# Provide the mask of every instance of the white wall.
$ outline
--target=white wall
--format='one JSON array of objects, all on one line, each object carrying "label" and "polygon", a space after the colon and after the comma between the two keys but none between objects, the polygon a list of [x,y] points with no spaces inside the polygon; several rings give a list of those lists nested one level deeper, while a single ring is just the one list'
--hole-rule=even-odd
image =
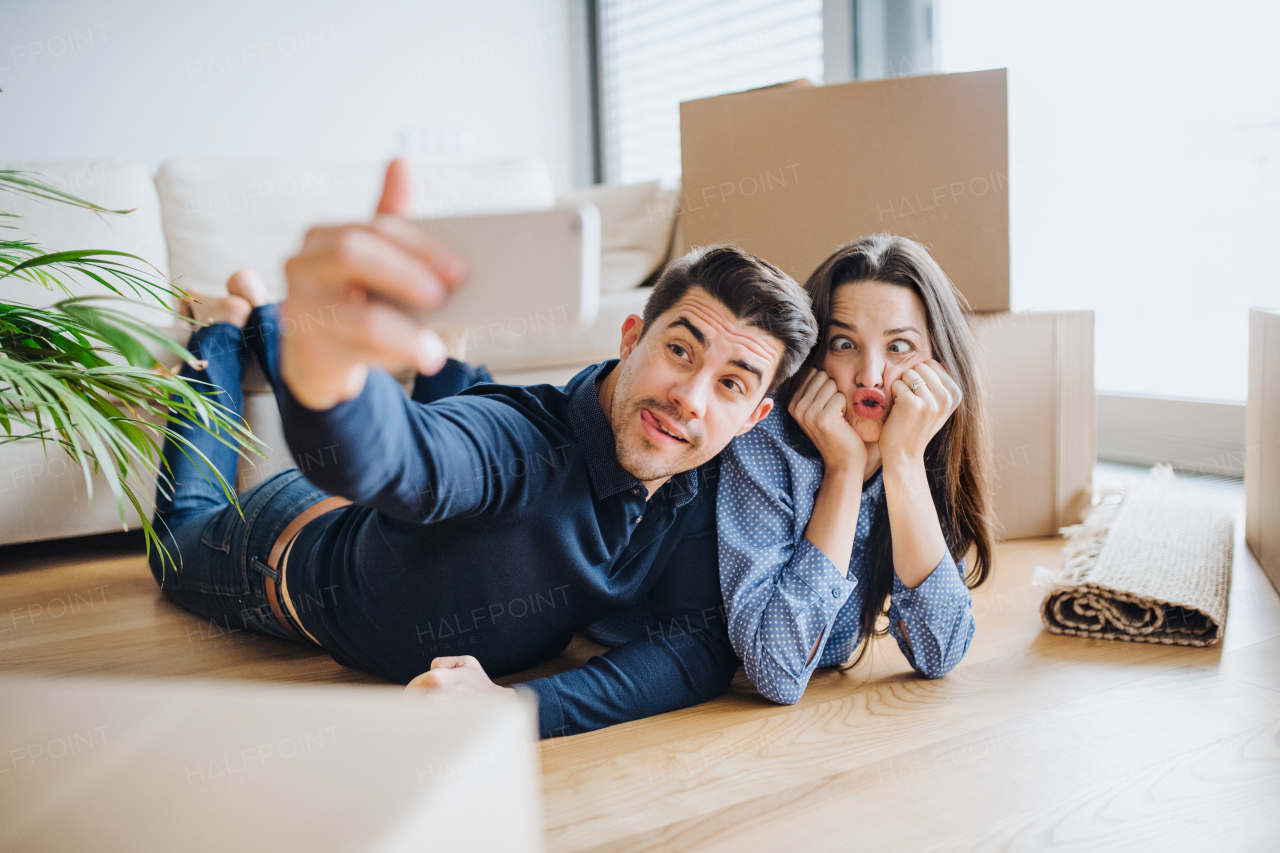
[{"label": "white wall", "polygon": [[173,155],[271,157],[337,161],[380,159],[404,150],[451,160],[534,153],[546,160],[559,191],[572,184],[574,164],[569,35],[570,0],[364,0],[355,3],[330,0],[225,0],[215,3],[169,0],[0,0],[0,159],[120,158],[154,167]]}]

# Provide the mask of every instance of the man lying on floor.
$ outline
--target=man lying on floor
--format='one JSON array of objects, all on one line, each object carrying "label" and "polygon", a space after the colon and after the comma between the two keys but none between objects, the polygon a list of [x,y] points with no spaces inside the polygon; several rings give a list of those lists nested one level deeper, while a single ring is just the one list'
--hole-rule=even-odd
[{"label": "man lying on floor", "polygon": [[[584,369],[563,387],[480,385],[452,396],[475,379],[460,363],[447,362],[438,337],[372,294],[421,307],[438,306],[465,276],[463,264],[400,215],[409,210],[407,174],[397,161],[389,168],[379,213],[370,224],[313,229],[286,269],[290,293],[281,305],[267,305],[261,279],[237,273],[225,299],[205,298],[190,307],[202,323],[187,345],[198,361],[181,375],[210,383],[219,402],[242,412],[241,379],[245,359],[255,357],[274,386],[286,438],[298,469],[283,472],[240,495],[242,517],[195,454],[169,442],[164,452],[175,485],[158,490],[156,525],[178,568],[153,555],[150,565],[165,595],[209,619],[318,645],[343,664],[435,691],[498,691],[489,677],[515,673],[558,655],[578,630],[610,616],[644,614],[609,652],[574,670],[521,685],[537,694],[541,736],[573,734],[706,701],[724,692],[739,664],[727,638],[719,581],[714,517],[716,454],[771,411],[770,391],[795,371],[817,338],[805,291],[779,269],[731,246],[698,250],[673,263],[655,286],[642,318],[632,315],[623,324],[619,358]],[[180,428],[229,483],[235,481],[236,448],[194,423]],[[388,372],[409,366],[422,373],[410,399]]]}]

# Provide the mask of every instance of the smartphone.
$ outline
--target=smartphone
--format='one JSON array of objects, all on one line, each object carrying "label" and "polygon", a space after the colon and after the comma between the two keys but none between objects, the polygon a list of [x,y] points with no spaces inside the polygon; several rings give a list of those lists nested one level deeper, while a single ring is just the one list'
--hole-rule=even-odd
[{"label": "smartphone", "polygon": [[435,239],[460,254],[469,265],[469,276],[440,307],[428,310],[409,306],[382,296],[376,296],[435,330],[460,331],[497,325],[514,332],[570,330],[591,325],[596,319],[600,300],[601,226],[599,213],[593,204],[573,202],[546,210],[419,220],[418,225]]}]

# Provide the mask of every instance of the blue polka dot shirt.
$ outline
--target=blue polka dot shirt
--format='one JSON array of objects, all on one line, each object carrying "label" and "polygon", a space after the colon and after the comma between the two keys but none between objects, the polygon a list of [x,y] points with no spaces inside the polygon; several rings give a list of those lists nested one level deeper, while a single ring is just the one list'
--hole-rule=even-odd
[{"label": "blue polka dot shirt", "polygon": [[[796,703],[816,667],[845,663],[860,641],[859,619],[868,585],[859,582],[870,572],[869,534],[876,507],[886,501],[881,471],[864,485],[853,551],[846,577],[804,534],[822,477],[824,465],[816,448],[788,413],[777,408],[753,429],[734,439],[723,455],[717,502],[718,547],[722,590],[727,608],[730,639],[759,693],[778,703]],[[929,679],[945,675],[960,661],[975,633],[970,594],[963,582],[964,560],[957,563],[949,552],[921,585],[909,590],[894,573],[889,612],[890,632],[914,668]],[[818,652],[808,660],[816,642]]]}]

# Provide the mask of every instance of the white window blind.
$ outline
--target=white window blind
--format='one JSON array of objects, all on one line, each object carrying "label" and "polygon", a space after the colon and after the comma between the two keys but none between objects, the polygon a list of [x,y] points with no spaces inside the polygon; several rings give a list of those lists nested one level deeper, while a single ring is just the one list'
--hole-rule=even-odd
[{"label": "white window blind", "polygon": [[672,180],[680,176],[679,102],[759,87],[802,77],[821,83],[823,71],[822,0],[601,0],[599,7],[599,77],[601,108],[601,140],[605,182],[626,183],[657,178]]}]

